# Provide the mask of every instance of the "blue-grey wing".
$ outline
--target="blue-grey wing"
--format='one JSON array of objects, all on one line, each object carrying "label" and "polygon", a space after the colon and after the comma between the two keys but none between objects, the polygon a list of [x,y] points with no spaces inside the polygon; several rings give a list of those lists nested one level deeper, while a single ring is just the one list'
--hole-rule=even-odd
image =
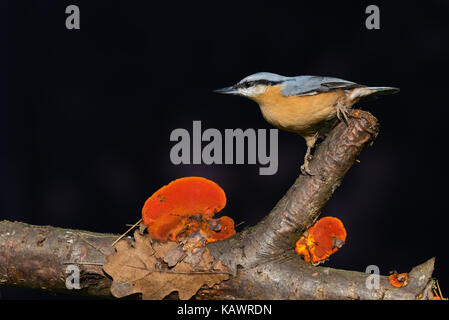
[{"label": "blue-grey wing", "polygon": [[300,96],[313,95],[324,92],[328,92],[337,89],[349,89],[359,87],[361,87],[361,85],[348,81],[341,79],[329,77],[317,76],[299,76],[284,82],[284,85],[281,91],[284,96]]}]

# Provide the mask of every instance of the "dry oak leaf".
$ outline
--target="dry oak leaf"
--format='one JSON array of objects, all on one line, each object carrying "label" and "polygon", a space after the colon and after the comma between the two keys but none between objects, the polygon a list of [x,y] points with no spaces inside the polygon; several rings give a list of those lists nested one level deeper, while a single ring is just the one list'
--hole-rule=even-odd
[{"label": "dry oak leaf", "polygon": [[[104,271],[114,279],[111,288],[111,292],[114,297],[120,298],[137,293],[141,293],[144,300],[160,300],[176,290],[181,300],[186,300],[194,296],[203,285],[210,287],[223,281],[229,279],[229,273],[225,267],[217,261],[212,260],[209,250],[205,247],[200,250],[202,259],[191,259],[199,262],[194,265],[184,261],[180,261],[171,269],[165,261],[170,260],[168,256],[177,245],[174,241],[163,244],[155,242],[153,247],[149,234],[141,235],[137,230],[134,234],[135,242],[131,243],[125,240],[119,241],[116,245],[116,252],[107,257],[107,262],[103,267]],[[186,251],[186,259],[191,253]]]}]

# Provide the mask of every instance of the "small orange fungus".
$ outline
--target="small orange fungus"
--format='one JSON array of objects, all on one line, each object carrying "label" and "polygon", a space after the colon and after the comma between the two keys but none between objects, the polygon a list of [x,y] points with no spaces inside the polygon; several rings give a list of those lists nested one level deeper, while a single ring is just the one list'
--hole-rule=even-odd
[{"label": "small orange fungus", "polygon": [[388,278],[391,285],[395,287],[403,287],[407,285],[409,280],[409,277],[407,273],[402,273],[398,274],[397,272],[393,272]]},{"label": "small orange fungus", "polygon": [[208,226],[205,230],[207,235],[207,243],[224,240],[230,237],[235,234],[235,230],[234,223],[233,219],[227,216],[223,216],[218,219],[213,219],[208,222]]},{"label": "small orange fungus", "polygon": [[435,279],[435,283],[438,290],[438,293],[435,289],[435,285],[433,289],[434,297],[431,299],[434,300],[448,300],[448,298],[444,298],[437,279],[436,281]]},{"label": "small orange fungus", "polygon": [[296,251],[299,255],[303,255],[305,262],[309,262],[315,265],[322,263],[345,244],[347,234],[343,224],[338,218],[332,217],[324,217],[318,221],[304,233],[296,243]]},{"label": "small orange fungus", "polygon": [[218,219],[213,219],[214,215],[223,209],[226,204],[226,197],[222,188],[212,181],[201,177],[185,177],[173,181],[156,191],[151,197],[147,199],[142,210],[142,216],[143,222],[147,227],[149,233],[152,238],[165,243],[167,240],[178,241],[196,231],[201,230],[207,235],[207,241],[211,242],[225,239],[235,234],[234,224],[231,218],[227,217],[222,217]]},{"label": "small orange fungus", "polygon": [[434,300],[448,300],[448,298],[444,298],[439,296],[435,296],[431,299]]}]

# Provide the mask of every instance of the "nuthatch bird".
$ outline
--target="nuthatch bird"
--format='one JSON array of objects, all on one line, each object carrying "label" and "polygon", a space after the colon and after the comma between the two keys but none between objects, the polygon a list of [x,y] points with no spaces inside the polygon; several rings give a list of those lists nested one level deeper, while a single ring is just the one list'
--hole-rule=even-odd
[{"label": "nuthatch bird", "polygon": [[315,144],[318,137],[325,135],[337,118],[346,122],[348,117],[348,109],[364,97],[382,94],[390,94],[398,92],[399,88],[387,87],[369,87],[352,82],[336,78],[319,76],[306,76],[288,77],[266,72],[261,72],[249,76],[232,86],[216,90],[217,93],[240,95],[253,100],[258,103],[264,118],[271,124],[280,129],[297,133],[306,140],[307,148],[304,163],[301,167],[302,172],[311,175],[308,165],[311,158],[311,151]]}]

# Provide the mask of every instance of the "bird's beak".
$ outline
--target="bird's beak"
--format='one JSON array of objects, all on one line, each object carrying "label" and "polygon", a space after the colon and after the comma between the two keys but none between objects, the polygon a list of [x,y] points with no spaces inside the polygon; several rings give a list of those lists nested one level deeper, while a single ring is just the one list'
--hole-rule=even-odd
[{"label": "bird's beak", "polygon": [[233,86],[229,86],[231,87],[227,87],[219,89],[212,91],[214,92],[222,94],[237,94],[240,92]]}]

